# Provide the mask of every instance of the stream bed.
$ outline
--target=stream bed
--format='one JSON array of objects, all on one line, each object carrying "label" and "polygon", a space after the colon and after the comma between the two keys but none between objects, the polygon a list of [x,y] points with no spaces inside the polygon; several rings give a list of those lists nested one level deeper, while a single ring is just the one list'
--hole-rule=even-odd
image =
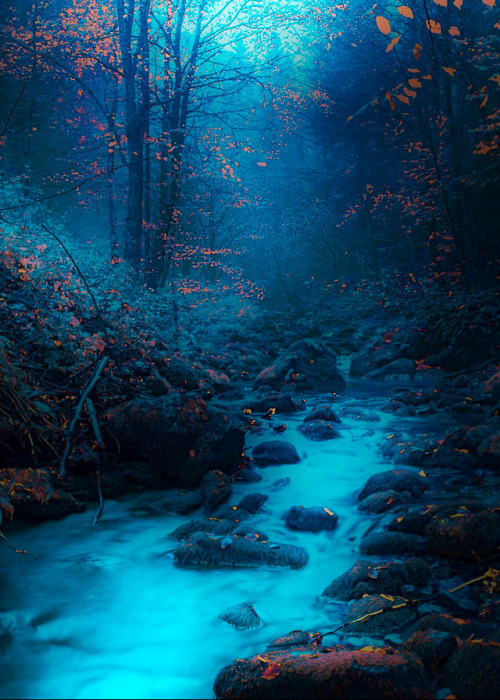
[{"label": "stream bed", "polygon": [[[318,598],[326,586],[359,559],[358,542],[375,517],[357,512],[357,493],[371,474],[390,468],[377,451],[382,439],[395,430],[433,434],[444,431],[439,416],[400,419],[379,409],[386,400],[383,383],[351,382],[344,396],[331,404],[342,418],[339,439],[313,443],[297,431],[305,413],[276,416],[248,434],[246,451],[250,456],[253,445],[275,437],[293,442],[302,460],[297,464],[262,468],[263,481],[254,484],[234,482],[230,504],[237,503],[245,494],[257,491],[269,495],[263,511],[253,517],[248,527],[265,531],[273,542],[301,545],[308,551],[310,561],[303,569],[182,569],[175,566],[171,550],[178,544],[167,536],[178,526],[201,515],[147,515],[139,510],[142,502],[158,494],[144,493],[106,501],[101,521],[92,528],[92,508],[58,521],[22,528],[8,534],[10,546],[30,552],[26,556],[0,546],[0,612],[12,628],[14,640],[5,650],[0,673],[0,698],[212,698],[212,686],[219,669],[235,659],[258,653],[271,641],[295,629],[324,632],[339,625],[345,606],[328,604]],[[285,527],[282,516],[291,505],[324,506],[340,515],[338,527],[331,532],[313,533],[292,532]],[[229,605],[252,603],[264,624],[252,630],[239,631],[217,618]],[[332,401],[331,395],[307,397],[307,410]],[[271,427],[285,422],[287,430],[278,436]],[[290,479],[282,489],[273,486],[278,479]]]}]

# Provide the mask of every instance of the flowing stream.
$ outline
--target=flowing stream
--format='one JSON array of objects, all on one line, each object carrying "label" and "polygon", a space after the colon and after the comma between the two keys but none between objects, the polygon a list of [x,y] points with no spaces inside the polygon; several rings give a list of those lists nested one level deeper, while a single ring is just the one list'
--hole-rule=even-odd
[{"label": "flowing stream", "polygon": [[[6,648],[0,674],[0,698],[211,698],[216,672],[235,659],[262,652],[269,642],[295,629],[324,632],[339,625],[344,606],[326,604],[318,599],[325,587],[359,558],[358,543],[374,517],[358,513],[356,494],[371,474],[390,468],[377,451],[382,439],[397,428],[425,433],[438,426],[436,418],[400,419],[379,410],[384,400],[382,383],[351,382],[344,396],[332,405],[342,416],[344,409],[353,409],[340,426],[341,438],[313,443],[297,431],[305,413],[275,417],[260,430],[248,433],[247,450],[262,440],[277,438],[292,441],[302,458],[299,464],[262,468],[263,481],[253,484],[235,482],[230,503],[237,503],[245,494],[258,491],[269,495],[264,511],[249,521],[249,529],[263,529],[272,541],[301,545],[309,552],[309,563],[301,570],[276,569],[194,570],[176,568],[171,552],[177,543],[167,536],[180,524],[201,515],[198,511],[190,516],[141,514],[136,508],[149,494],[142,493],[106,502],[101,522],[91,527],[92,509],[65,519],[25,528],[9,535],[10,544],[35,556],[19,555],[0,544],[0,615],[13,626],[14,641]],[[334,531],[316,534],[291,532],[280,517],[292,505],[327,507],[339,514],[339,525]],[[256,629],[241,632],[217,618],[229,605],[251,603],[264,622]],[[308,397],[307,409],[331,401],[331,396]],[[286,423],[285,434],[277,436],[270,426]],[[288,476],[290,483],[278,490],[273,483]]]}]

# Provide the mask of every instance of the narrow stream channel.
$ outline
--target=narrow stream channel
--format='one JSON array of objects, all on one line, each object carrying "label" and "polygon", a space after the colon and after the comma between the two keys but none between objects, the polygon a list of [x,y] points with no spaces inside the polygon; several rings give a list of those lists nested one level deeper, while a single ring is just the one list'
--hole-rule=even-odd
[{"label": "narrow stream channel", "polygon": [[[351,382],[344,397],[333,405],[342,417],[341,438],[325,442],[312,442],[297,431],[305,413],[274,417],[274,423],[286,423],[287,429],[282,437],[294,443],[302,459],[298,464],[261,469],[263,480],[257,484],[235,483],[230,503],[237,503],[244,494],[258,491],[269,495],[264,512],[253,517],[250,527],[266,531],[271,541],[297,544],[309,551],[309,563],[301,570],[238,569],[232,570],[191,570],[175,568],[171,552],[176,543],[167,535],[186,520],[198,518],[198,512],[188,517],[173,515],[144,516],[136,508],[149,494],[141,494],[107,502],[100,523],[92,528],[92,510],[59,521],[26,528],[9,535],[10,544],[37,557],[23,556],[0,546],[1,615],[13,625],[14,640],[6,651],[0,675],[0,698],[211,698],[214,676],[229,661],[260,652],[272,640],[295,629],[327,630],[338,626],[343,606],[325,604],[317,598],[325,587],[359,558],[358,542],[371,523],[370,517],[357,511],[356,493],[372,473],[390,468],[377,451],[381,440],[396,428],[424,433],[437,428],[435,417],[400,419],[379,410],[385,399],[378,384]],[[327,507],[340,515],[337,530],[317,534],[291,532],[285,527],[281,515],[292,505]],[[238,631],[217,618],[230,605],[250,602],[265,624],[250,631]],[[262,430],[248,434],[247,454],[256,443],[278,436],[266,422]],[[331,396],[308,397],[307,409],[331,401]],[[287,476],[290,483],[279,490],[272,485]]]}]

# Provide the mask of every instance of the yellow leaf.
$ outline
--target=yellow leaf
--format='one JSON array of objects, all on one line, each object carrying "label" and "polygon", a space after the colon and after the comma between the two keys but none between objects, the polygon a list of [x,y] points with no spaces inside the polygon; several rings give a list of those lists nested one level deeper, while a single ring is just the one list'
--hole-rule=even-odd
[{"label": "yellow leaf", "polygon": [[411,8],[407,6],[403,5],[404,6],[399,6],[397,9],[398,11],[401,15],[410,19],[413,19],[414,16]]},{"label": "yellow leaf", "polygon": [[403,520],[405,516],[401,516],[397,518],[397,523],[401,523]]},{"label": "yellow leaf", "polygon": [[420,470],[419,473],[420,476],[425,477],[427,476],[425,472],[423,471],[425,470]]},{"label": "yellow leaf", "polygon": [[437,34],[441,34],[441,27],[440,23],[434,20],[430,19],[426,21],[426,25],[430,32],[433,33]]},{"label": "yellow leaf", "polygon": [[395,601],[394,600],[394,597],[390,595],[382,594],[380,594],[381,597],[391,602]]},{"label": "yellow leaf", "polygon": [[263,656],[259,655],[255,657],[257,658],[256,659],[264,663],[267,663],[269,661],[268,657]]},{"label": "yellow leaf", "polygon": [[463,517],[467,517],[467,514],[463,513],[456,513],[451,516],[451,519],[454,519]]},{"label": "yellow leaf", "polygon": [[244,408],[243,410],[245,414],[249,415],[252,414],[252,409],[248,408]]},{"label": "yellow leaf", "polygon": [[332,511],[325,507],[324,510],[328,515],[332,516],[335,514]]},{"label": "yellow leaf", "polygon": [[390,42],[391,43],[387,46],[386,51],[387,52],[391,51],[394,47],[399,41],[401,37],[402,36],[398,35]]},{"label": "yellow leaf", "polygon": [[377,17],[376,15],[376,23],[378,28],[382,33],[386,35],[390,33],[391,31],[391,26],[388,20],[382,16],[378,15]]}]

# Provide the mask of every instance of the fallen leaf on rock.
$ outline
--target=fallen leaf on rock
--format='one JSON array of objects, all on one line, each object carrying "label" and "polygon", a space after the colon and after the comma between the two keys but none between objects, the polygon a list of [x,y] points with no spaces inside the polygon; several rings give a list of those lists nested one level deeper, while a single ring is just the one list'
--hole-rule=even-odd
[{"label": "fallen leaf on rock", "polygon": [[271,680],[275,678],[280,674],[281,668],[278,664],[274,663],[270,663],[266,668],[263,673],[263,677],[267,680]]}]

